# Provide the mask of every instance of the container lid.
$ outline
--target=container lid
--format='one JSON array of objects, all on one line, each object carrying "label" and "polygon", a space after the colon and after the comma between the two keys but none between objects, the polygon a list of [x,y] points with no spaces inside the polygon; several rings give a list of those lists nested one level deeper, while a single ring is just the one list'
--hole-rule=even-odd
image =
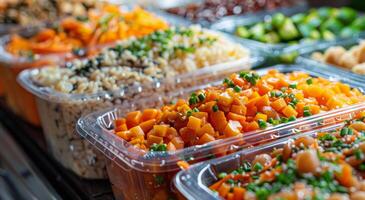
[{"label": "container lid", "polygon": [[174,177],[174,183],[177,189],[188,199],[200,199],[204,200],[213,199],[219,199],[221,198],[211,191],[208,187],[216,181],[217,181],[217,176],[220,172],[233,170],[239,167],[243,160],[247,160],[254,159],[255,156],[262,153],[269,153],[272,149],[281,147],[285,144],[296,139],[296,138],[306,136],[314,136],[319,132],[328,132],[334,130],[343,126],[345,121],[353,119],[358,113],[365,110],[365,104],[353,106],[351,107],[353,108],[343,109],[332,115],[326,116],[317,119],[320,120],[331,122],[326,125],[316,128],[315,130],[311,129],[307,131],[271,142],[261,146],[243,150],[227,156],[204,162],[192,166],[187,170],[181,171]]},{"label": "container lid", "polygon": [[[139,101],[134,101],[131,105],[121,106],[111,109],[90,114],[80,119],[77,124],[77,131],[105,154],[109,158],[121,166],[127,165],[133,169],[146,172],[162,172],[173,171],[179,169],[177,162],[182,161],[187,161],[192,163],[210,159],[215,155],[220,154],[224,155],[228,152],[235,152],[241,149],[261,144],[264,141],[270,141],[274,139],[291,135],[301,131],[309,130],[331,124],[336,117],[341,117],[340,113],[358,109],[359,106],[364,106],[363,104],[359,104],[318,114],[303,118],[300,118],[295,121],[267,128],[268,129],[248,132],[241,136],[217,140],[207,144],[188,147],[180,150],[167,152],[147,152],[137,148],[127,142],[114,134],[113,129],[114,120],[120,117],[124,117],[126,113],[133,110],[135,105],[144,105],[150,102],[156,102],[161,104],[161,97],[158,96],[147,99],[143,99]],[[295,71],[303,71],[308,73],[313,76],[320,76],[332,80],[340,81],[360,89],[363,93],[364,89],[360,85],[353,82],[344,77],[328,72],[323,74],[308,67],[299,65],[288,66],[284,65],[279,65],[266,69],[258,70],[257,74],[264,74],[270,69],[276,69],[283,73]],[[182,92],[189,93],[195,89],[190,88]],[[167,94],[168,98],[172,98],[178,94]],[[203,85],[198,87],[204,88]]]}]

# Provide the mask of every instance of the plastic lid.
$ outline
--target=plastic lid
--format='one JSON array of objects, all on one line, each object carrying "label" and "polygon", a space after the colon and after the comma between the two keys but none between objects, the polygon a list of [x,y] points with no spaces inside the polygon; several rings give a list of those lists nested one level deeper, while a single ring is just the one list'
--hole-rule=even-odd
[{"label": "plastic lid", "polygon": [[[133,169],[141,171],[156,172],[164,172],[178,170],[177,162],[183,160],[193,163],[213,158],[212,155],[221,154],[225,155],[228,152],[235,152],[253,145],[257,145],[266,140],[270,140],[294,134],[298,132],[320,127],[333,123],[336,117],[341,117],[340,113],[352,111],[364,106],[364,104],[353,105],[340,109],[330,111],[304,118],[300,118],[295,121],[275,126],[264,130],[260,130],[246,133],[242,136],[218,140],[202,145],[198,145],[171,152],[147,152],[137,148],[130,144],[113,133],[113,128],[114,120],[119,117],[124,117],[126,113],[133,110],[135,105],[142,107],[149,102],[161,105],[163,100],[157,94],[157,97],[152,97],[147,100],[134,101],[131,105],[121,106],[111,109],[90,114],[82,118],[78,122],[77,127],[78,133],[87,139],[98,148],[107,156],[121,166],[127,165]],[[291,66],[279,65],[266,69],[258,70],[257,74],[264,74],[270,69],[276,69],[284,73],[295,71],[303,71],[308,73],[313,76],[319,76],[333,80],[338,80],[349,84],[353,87],[357,87],[364,91],[359,85],[343,77],[328,72],[324,75],[305,66]],[[196,89],[190,89],[174,94],[167,95],[172,98],[183,93],[188,94]],[[199,87],[204,88],[204,86]]]}]

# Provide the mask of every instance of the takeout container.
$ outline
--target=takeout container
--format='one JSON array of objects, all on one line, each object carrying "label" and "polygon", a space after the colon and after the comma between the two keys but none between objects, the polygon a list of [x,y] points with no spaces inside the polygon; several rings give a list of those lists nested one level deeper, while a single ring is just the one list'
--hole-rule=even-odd
[{"label": "takeout container", "polygon": [[[300,132],[288,135],[277,134],[275,133],[271,136],[279,139],[264,145],[251,148],[220,158],[200,163],[190,167],[188,170],[179,172],[174,179],[174,183],[180,194],[184,196],[187,199],[198,199],[205,200],[222,199],[216,194],[208,188],[217,181],[219,173],[224,172],[229,173],[241,166],[244,161],[252,162],[256,155],[266,153],[270,153],[272,150],[283,147],[285,144],[293,142],[297,138],[305,136],[316,137],[319,132],[329,132],[335,130],[344,126],[346,120],[351,120],[359,113],[365,110],[365,104],[360,104],[362,105],[351,106],[351,108],[347,108],[327,116],[325,115],[317,118],[318,122],[323,124],[323,126],[316,129],[304,132]],[[254,137],[252,138],[248,138],[248,140],[258,140]]]},{"label": "takeout container", "polygon": [[123,105],[129,107],[136,101],[142,99],[150,99],[151,96],[157,95],[166,96],[166,93],[171,90],[178,91],[185,87],[193,86],[220,79],[230,73],[245,69],[248,69],[261,63],[262,59],[254,56],[254,52],[250,60],[246,58],[210,66],[188,73],[153,82],[148,85],[139,85],[129,86],[116,91],[108,92],[101,92],[89,95],[79,94],[66,94],[57,92],[49,88],[39,86],[32,81],[31,76],[40,72],[36,69],[23,71],[19,76],[18,79],[22,86],[36,96],[38,111],[40,115],[45,137],[50,151],[55,158],[64,166],[84,178],[95,179],[106,178],[105,164],[104,158],[100,152],[94,149],[90,143],[79,136],[75,130],[75,126],[79,118],[83,115],[105,108],[118,105]]},{"label": "takeout container", "polygon": [[[171,186],[173,176],[181,169],[177,163],[180,161],[185,161],[189,163],[195,163],[226,155],[235,152],[253,145],[258,145],[267,141],[274,140],[276,135],[291,135],[298,131],[303,131],[321,127],[326,124],[323,120],[317,120],[324,116],[333,115],[343,110],[350,110],[350,107],[331,111],[304,118],[297,119],[296,121],[271,127],[267,129],[249,132],[239,137],[228,138],[201,145],[194,146],[171,152],[146,152],[131,145],[127,142],[114,134],[113,129],[115,119],[125,116],[128,112],[148,107],[159,107],[181,97],[185,97],[195,90],[207,87],[204,85],[193,88],[185,89],[171,93],[168,93],[163,96],[157,95],[152,95],[147,99],[140,98],[140,101],[131,101],[130,104],[121,105],[112,109],[101,111],[87,115],[80,119],[77,124],[77,130],[81,136],[85,138],[95,147],[103,153],[107,160],[106,166],[115,197],[117,199],[166,199],[177,194]],[[338,80],[360,89],[364,92],[360,85],[353,82],[346,77],[335,74],[312,70],[310,67],[300,65],[296,66],[279,65],[268,69],[275,68],[283,73],[295,71],[302,71],[308,73],[313,76],[320,76],[332,80]],[[257,74],[264,74],[269,70],[267,69],[257,70]],[[220,83],[220,81],[212,84],[213,85]]]},{"label": "takeout container", "polygon": [[320,52],[322,53],[329,48],[335,46],[341,46],[345,48],[345,49],[349,49],[353,46],[359,44],[360,41],[364,40],[364,37],[359,36],[361,37],[356,37],[339,40],[328,43],[315,46],[311,51],[304,54],[298,57],[297,62],[302,64],[307,65],[315,66],[316,68],[320,68],[324,70],[329,70],[335,72],[333,73],[345,74],[350,77],[351,77],[352,80],[365,83],[365,75],[363,75],[355,73],[348,69],[338,66],[326,63],[323,63],[319,61],[312,59],[311,56],[314,52]]},{"label": "takeout container", "polygon": [[[18,57],[10,54],[6,51],[5,46],[9,41],[12,35],[6,35],[0,38],[0,84],[3,88],[4,95],[6,103],[10,110],[32,125],[39,126],[40,124],[39,118],[35,104],[35,100],[33,96],[28,92],[21,87],[17,82],[17,77],[20,72],[26,69],[37,68],[50,65],[61,64],[72,57],[72,54],[54,54],[42,55],[37,58]],[[24,33],[22,34],[27,36],[32,35],[37,31],[34,30],[22,32]]]}]

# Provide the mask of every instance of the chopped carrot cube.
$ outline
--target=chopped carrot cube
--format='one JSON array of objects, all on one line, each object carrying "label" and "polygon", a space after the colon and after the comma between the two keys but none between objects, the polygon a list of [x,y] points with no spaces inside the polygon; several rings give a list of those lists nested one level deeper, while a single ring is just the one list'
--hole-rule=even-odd
[{"label": "chopped carrot cube", "polygon": [[167,133],[168,126],[166,125],[154,125],[153,127],[154,135],[162,137],[165,137]]},{"label": "chopped carrot cube", "polygon": [[267,121],[267,115],[262,113],[257,113],[254,119],[256,121],[260,120]]},{"label": "chopped carrot cube", "polygon": [[296,117],[298,115],[297,111],[291,106],[289,105],[285,107],[282,111],[282,112],[286,117],[290,117],[292,116]]},{"label": "chopped carrot cube", "polygon": [[287,106],[287,105],[284,99],[282,98],[280,98],[271,103],[271,107],[275,109],[276,111],[280,111]]},{"label": "chopped carrot cube", "polygon": [[141,119],[142,122],[152,119],[155,119],[158,113],[157,109],[145,109],[143,112]]},{"label": "chopped carrot cube", "polygon": [[200,137],[197,143],[197,144],[201,144],[199,145],[214,141],[215,139],[213,136],[207,133],[206,133]]},{"label": "chopped carrot cube", "polygon": [[135,111],[133,112],[129,112],[126,116],[126,123],[128,128],[131,128],[138,125],[140,122],[141,117],[142,115],[140,111]]},{"label": "chopped carrot cube", "polygon": [[190,116],[188,122],[187,126],[188,128],[193,130],[197,130],[201,127],[202,121],[202,120],[196,117],[192,116]]},{"label": "chopped carrot cube", "polygon": [[151,119],[146,121],[145,121],[141,123],[140,124],[139,126],[141,127],[144,132],[144,133],[148,133],[153,127],[155,125],[156,121],[155,119]]}]

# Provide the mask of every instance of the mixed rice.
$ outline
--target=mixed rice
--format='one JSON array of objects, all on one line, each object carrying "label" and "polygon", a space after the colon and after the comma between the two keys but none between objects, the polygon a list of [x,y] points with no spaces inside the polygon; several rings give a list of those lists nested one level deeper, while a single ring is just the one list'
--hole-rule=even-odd
[{"label": "mixed rice", "polygon": [[186,28],[173,28],[163,31],[158,31],[148,36],[138,39],[131,39],[126,41],[120,42],[114,47],[106,49],[92,59],[84,60],[78,60],[67,64],[67,68],[57,67],[53,67],[41,69],[38,74],[33,77],[34,81],[43,86],[50,87],[58,92],[79,94],[88,93],[86,94],[95,93],[101,91],[111,91],[126,86],[136,84],[147,84],[156,80],[194,71],[207,66],[249,57],[249,53],[244,47],[233,43],[218,34],[207,31],[198,26],[193,26]]}]

